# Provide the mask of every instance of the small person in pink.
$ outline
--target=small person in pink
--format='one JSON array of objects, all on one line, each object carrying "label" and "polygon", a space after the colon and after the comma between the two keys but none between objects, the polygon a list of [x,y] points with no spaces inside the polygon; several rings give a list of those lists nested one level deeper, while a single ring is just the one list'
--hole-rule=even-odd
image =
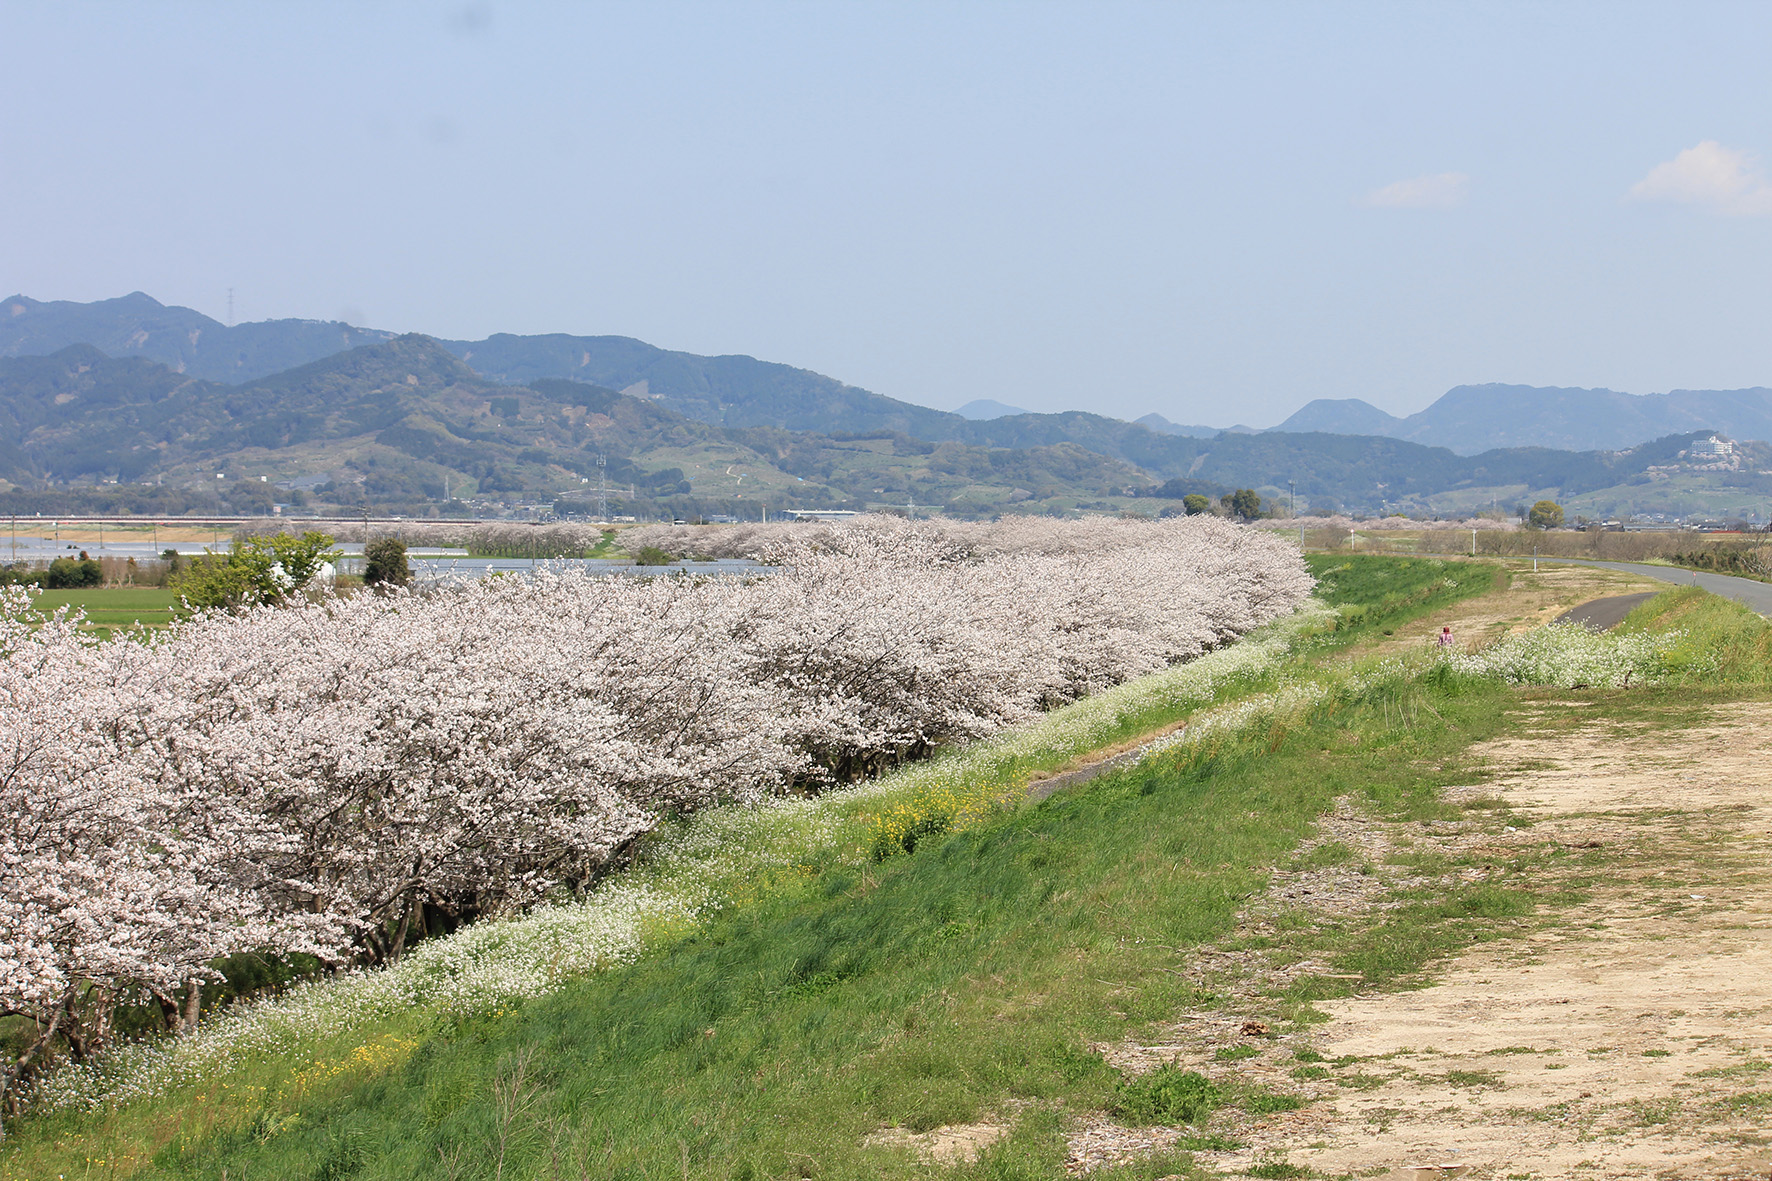
[{"label": "small person in pink", "polygon": [[1450,626],[1443,626],[1437,638],[1438,647],[1443,648],[1451,648],[1454,644],[1454,637]]}]

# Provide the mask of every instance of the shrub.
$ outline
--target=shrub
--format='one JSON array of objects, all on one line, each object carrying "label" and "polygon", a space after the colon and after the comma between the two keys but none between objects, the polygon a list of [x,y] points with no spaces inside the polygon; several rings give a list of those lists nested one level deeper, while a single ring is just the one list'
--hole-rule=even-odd
[{"label": "shrub", "polygon": [[82,554],[81,558],[57,558],[50,563],[44,585],[51,589],[67,589],[99,586],[103,581],[102,568],[98,562]]},{"label": "shrub", "polygon": [[396,537],[382,537],[368,542],[364,548],[365,563],[362,577],[365,585],[372,586],[385,585],[398,587],[409,584],[411,574],[405,543]]},{"label": "shrub", "polygon": [[33,568],[24,563],[17,563],[0,567],[0,586],[9,586],[18,585],[43,587],[47,580],[47,572]]},{"label": "shrub", "polygon": [[1540,529],[1552,529],[1561,527],[1564,523],[1565,515],[1563,508],[1555,502],[1546,499],[1535,503],[1528,514],[1528,522],[1532,527]]},{"label": "shrub", "polygon": [[316,579],[329,578],[340,553],[330,548],[334,538],[324,533],[308,532],[298,537],[285,534],[237,539],[227,555],[211,555],[188,566],[174,582],[175,587],[193,607],[235,610],[260,604],[279,605],[289,601]]}]

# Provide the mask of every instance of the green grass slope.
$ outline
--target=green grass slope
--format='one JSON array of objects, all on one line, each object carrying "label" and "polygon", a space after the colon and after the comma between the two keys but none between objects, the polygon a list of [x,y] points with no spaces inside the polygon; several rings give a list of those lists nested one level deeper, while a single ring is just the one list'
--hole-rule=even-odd
[{"label": "green grass slope", "polygon": [[[978,1171],[983,1175],[1062,1176],[1057,1111],[1112,1107],[1120,1079],[1087,1045],[1115,1040],[1211,998],[1169,967],[1180,949],[1225,936],[1242,900],[1265,885],[1265,868],[1294,846],[1333,797],[1352,791],[1392,807],[1431,810],[1438,780],[1420,769],[1498,726],[1502,701],[1494,694],[1460,701],[1454,730],[1381,731],[1367,706],[1356,719],[1290,719],[1189,758],[1116,776],[976,831],[956,835],[868,873],[809,865],[809,889],[724,918],[656,958],[572,985],[500,1015],[425,1031],[404,1059],[262,1121],[161,1153],[154,1170],[164,1176],[429,1177],[459,1155],[479,1175],[548,1176],[556,1146],[600,1176],[766,1177],[793,1173],[804,1160],[822,1176],[914,1176],[921,1168],[905,1150],[864,1142],[883,1125],[921,1131],[1032,1105],[1015,1138]],[[1367,965],[1370,976],[1411,970],[1446,941],[1425,934]],[[1352,720],[1378,739],[1358,755],[1338,751],[1332,737]]]}]

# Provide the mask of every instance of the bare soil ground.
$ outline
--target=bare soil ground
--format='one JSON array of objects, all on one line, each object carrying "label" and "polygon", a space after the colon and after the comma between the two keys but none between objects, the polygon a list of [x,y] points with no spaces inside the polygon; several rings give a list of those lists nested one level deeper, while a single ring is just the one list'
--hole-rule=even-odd
[{"label": "bare soil ground", "polygon": [[[1349,806],[1327,819],[1316,843],[1339,841],[1380,866],[1401,846],[1469,855],[1454,876],[1480,879],[1488,867],[1555,846],[1559,874],[1586,894],[1521,937],[1482,944],[1438,970],[1430,987],[1318,1003],[1328,1020],[1273,1037],[1249,1037],[1244,1025],[1279,985],[1322,964],[1266,964],[1260,951],[1231,951],[1194,965],[1204,979],[1230,982],[1234,1010],[1182,1017],[1157,1045],[1102,1047],[1116,1064],[1136,1070],[1175,1060],[1229,1085],[1250,1081],[1311,1099],[1302,1110],[1257,1119],[1224,1115],[1211,1129],[1244,1142],[1242,1150],[1197,1153],[1198,1162],[1229,1174],[1297,1175],[1289,1167],[1332,1176],[1765,1178],[1772,1174],[1772,722],[1772,703],[1736,704],[1683,720],[1603,715],[1578,703],[1539,702],[1506,739],[1485,748],[1494,778],[1450,793],[1455,800],[1497,798],[1517,818],[1507,827],[1478,820],[1423,826],[1370,821]],[[1254,934],[1303,917],[1328,920],[1385,905],[1410,870],[1364,873],[1346,864],[1281,874],[1243,918]],[[1090,1125],[1072,1140],[1072,1169],[1078,1173],[1177,1140],[1183,1133]],[[1233,1047],[1252,1047],[1253,1056],[1226,1062]]]},{"label": "bare soil ground", "polygon": [[50,522],[33,518],[29,521],[19,520],[17,532],[21,536],[58,536],[63,544],[96,549],[101,540],[116,543],[138,543],[156,540],[162,544],[218,544],[225,546],[232,535],[232,526],[217,528],[188,524],[131,525],[61,524],[55,529],[47,528]]}]

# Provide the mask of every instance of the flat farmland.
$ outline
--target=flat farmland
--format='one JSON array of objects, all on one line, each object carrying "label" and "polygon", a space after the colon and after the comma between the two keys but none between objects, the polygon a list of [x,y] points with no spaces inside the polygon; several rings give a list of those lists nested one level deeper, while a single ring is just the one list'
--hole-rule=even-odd
[{"label": "flat farmland", "polygon": [[130,627],[138,622],[149,628],[164,626],[185,613],[175,592],[161,588],[139,587],[112,587],[50,590],[45,591],[35,599],[35,610],[47,616],[64,606],[85,611],[86,621],[82,629],[99,635]]}]

